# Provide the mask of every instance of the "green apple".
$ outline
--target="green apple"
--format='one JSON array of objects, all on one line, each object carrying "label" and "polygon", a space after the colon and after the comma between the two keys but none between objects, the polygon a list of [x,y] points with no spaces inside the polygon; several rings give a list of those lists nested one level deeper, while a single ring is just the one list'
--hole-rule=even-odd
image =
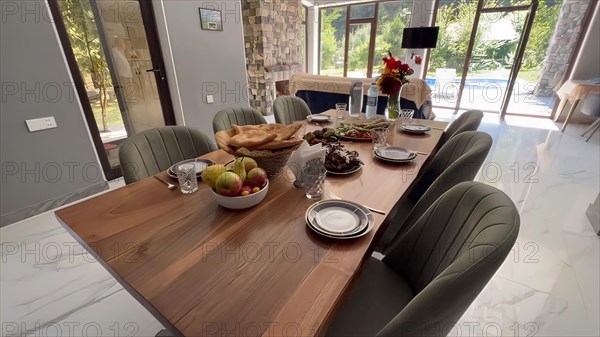
[{"label": "green apple", "polygon": [[210,166],[203,170],[202,174],[201,175],[202,181],[209,185],[210,187],[214,189],[215,187],[215,183],[218,177],[223,173],[227,171],[225,165],[220,164],[216,164]]}]

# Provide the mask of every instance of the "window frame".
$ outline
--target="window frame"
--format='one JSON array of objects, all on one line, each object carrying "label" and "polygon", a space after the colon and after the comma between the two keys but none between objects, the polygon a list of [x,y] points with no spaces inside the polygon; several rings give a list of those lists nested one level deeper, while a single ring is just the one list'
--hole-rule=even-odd
[{"label": "window frame", "polygon": [[[350,3],[342,5],[320,7],[318,13],[318,43],[317,74],[321,75],[321,50],[322,46],[321,42],[322,20],[322,12],[325,10],[337,8],[345,8],[346,12],[344,39],[344,58],[343,77],[348,77],[348,72],[349,35],[348,33],[352,24],[363,24],[367,23],[371,25],[370,37],[369,38],[369,47],[366,78],[371,78],[373,75],[373,67],[375,60],[375,46],[377,34],[379,10],[379,5],[390,2],[403,2],[403,0],[385,0],[383,1],[375,1],[354,3]],[[369,4],[374,4],[374,14],[372,18],[351,19],[351,7],[356,6],[368,5]],[[410,21],[408,27],[412,26]]]}]

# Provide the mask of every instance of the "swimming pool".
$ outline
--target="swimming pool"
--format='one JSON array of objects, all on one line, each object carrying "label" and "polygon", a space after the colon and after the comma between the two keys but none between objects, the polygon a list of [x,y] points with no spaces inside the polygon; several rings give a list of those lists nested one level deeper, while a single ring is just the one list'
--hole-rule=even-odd
[{"label": "swimming pool", "polygon": [[[474,77],[470,78],[466,78],[465,83],[465,88],[479,89],[497,87],[506,87],[509,80],[505,79],[483,78]],[[431,78],[427,78],[426,83],[433,89],[436,83],[436,78],[435,77]],[[454,82],[457,86],[460,85],[461,78],[457,78]]]}]

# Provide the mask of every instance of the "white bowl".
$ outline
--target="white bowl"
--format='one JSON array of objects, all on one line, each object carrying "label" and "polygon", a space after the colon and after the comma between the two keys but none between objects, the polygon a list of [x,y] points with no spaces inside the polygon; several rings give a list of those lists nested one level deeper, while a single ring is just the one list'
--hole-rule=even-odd
[{"label": "white bowl", "polygon": [[211,189],[212,194],[215,201],[221,206],[230,209],[243,209],[252,207],[258,204],[263,201],[267,194],[269,186],[269,182],[267,179],[267,185],[258,192],[245,196],[240,196],[230,197],[221,195],[217,193]]}]

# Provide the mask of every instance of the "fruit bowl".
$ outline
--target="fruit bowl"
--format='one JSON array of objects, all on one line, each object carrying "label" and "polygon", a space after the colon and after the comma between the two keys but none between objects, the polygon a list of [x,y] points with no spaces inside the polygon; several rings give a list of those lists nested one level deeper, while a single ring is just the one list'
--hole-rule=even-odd
[{"label": "fruit bowl", "polygon": [[255,193],[250,194],[246,196],[236,196],[232,197],[220,195],[211,189],[212,194],[215,201],[221,206],[226,208],[235,210],[239,209],[243,209],[252,207],[258,204],[263,201],[267,194],[269,187],[269,182],[268,179],[266,185],[259,191]]}]

